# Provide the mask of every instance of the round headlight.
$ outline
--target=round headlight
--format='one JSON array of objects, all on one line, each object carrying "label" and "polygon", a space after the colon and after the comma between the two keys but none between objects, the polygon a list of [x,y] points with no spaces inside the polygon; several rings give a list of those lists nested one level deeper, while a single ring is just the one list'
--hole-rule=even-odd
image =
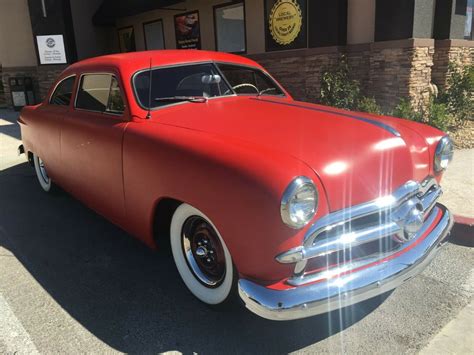
[{"label": "round headlight", "polygon": [[454,146],[451,140],[448,136],[444,136],[439,142],[436,148],[434,159],[434,169],[436,172],[440,172],[446,169],[451,161],[453,157],[454,150]]},{"label": "round headlight", "polygon": [[296,229],[304,227],[308,223],[309,223],[314,216],[316,212],[318,204],[318,192],[312,180],[303,176],[301,176],[296,178],[289,184],[284,193],[282,198],[280,211],[283,222],[290,227]]}]

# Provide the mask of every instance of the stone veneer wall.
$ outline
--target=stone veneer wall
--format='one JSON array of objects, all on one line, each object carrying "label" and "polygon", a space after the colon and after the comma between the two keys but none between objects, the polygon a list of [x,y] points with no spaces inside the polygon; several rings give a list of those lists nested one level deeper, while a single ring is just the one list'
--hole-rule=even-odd
[{"label": "stone veneer wall", "polygon": [[8,79],[13,76],[28,76],[33,78],[33,83],[36,103],[41,102],[47,94],[51,86],[56,80],[61,72],[68,66],[66,65],[54,65],[50,66],[26,67],[20,67],[2,68],[2,74],[1,78],[4,88],[4,96],[7,106],[11,108],[12,104],[9,84],[8,83]]},{"label": "stone veneer wall", "polygon": [[320,79],[325,70],[337,64],[340,55],[340,51],[338,47],[325,47],[327,48],[297,50],[285,52],[279,52],[250,55],[251,58],[257,61],[269,71],[290,93],[295,99],[303,101],[313,101],[319,99]]},{"label": "stone veneer wall", "polygon": [[0,64],[0,108],[6,107],[7,105],[5,96],[4,89],[3,81],[1,80],[2,74],[2,68]]},{"label": "stone veneer wall", "polygon": [[398,104],[401,97],[408,97],[416,107],[425,102],[429,96],[434,52],[434,40],[428,39],[407,39],[409,40],[378,42],[370,44],[354,45],[339,47],[318,48],[283,52],[279,52],[251,55],[250,57],[260,63],[272,73],[292,95],[295,99],[305,101],[318,101],[322,74],[328,69],[335,66],[341,55],[346,55],[349,63],[352,78],[360,81],[363,94],[375,98],[384,109],[391,109]]},{"label": "stone veneer wall", "polygon": [[437,85],[439,89],[445,89],[447,85],[448,71],[449,65],[451,62],[460,66],[474,64],[474,41],[462,40],[439,40],[435,42],[434,64],[432,77],[433,83]]}]

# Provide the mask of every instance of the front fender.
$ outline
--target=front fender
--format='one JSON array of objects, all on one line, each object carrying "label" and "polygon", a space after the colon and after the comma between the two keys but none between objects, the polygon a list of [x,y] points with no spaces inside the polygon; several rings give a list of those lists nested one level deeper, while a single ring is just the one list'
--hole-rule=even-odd
[{"label": "front fender", "polygon": [[310,177],[319,188],[320,202],[316,218],[329,212],[327,202],[320,180],[307,165],[293,157],[235,139],[157,123],[151,121],[147,123],[133,123],[128,126],[124,140],[124,187],[127,215],[126,228],[149,245],[153,245],[153,220],[156,201],[163,197],[171,197],[194,206],[211,218],[225,240],[240,274],[247,278],[270,282],[289,276],[292,270],[290,266],[277,263],[274,259],[276,255],[301,244],[306,228],[295,230],[284,225],[280,216],[280,201],[284,190],[294,177],[302,175]]}]

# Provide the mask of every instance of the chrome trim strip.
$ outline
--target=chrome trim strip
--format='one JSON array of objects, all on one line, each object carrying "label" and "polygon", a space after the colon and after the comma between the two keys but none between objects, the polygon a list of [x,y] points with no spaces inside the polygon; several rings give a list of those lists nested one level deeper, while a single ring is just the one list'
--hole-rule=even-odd
[{"label": "chrome trim strip", "polygon": [[303,255],[304,259],[309,259],[333,253],[340,250],[354,247],[392,235],[400,232],[401,228],[394,222],[388,222],[390,223],[375,226],[355,232],[347,233],[340,236],[336,236],[328,239],[315,242],[314,245],[304,250]]},{"label": "chrome trim strip", "polygon": [[271,103],[299,108],[309,110],[331,114],[350,118],[374,125],[387,131],[394,135],[394,136],[401,137],[401,134],[394,128],[382,122],[372,119],[351,114],[342,113],[320,108],[304,106],[305,105],[300,105],[287,102],[282,102],[270,100],[259,98],[252,98],[253,100],[257,100],[266,102]]},{"label": "chrome trim strip", "polygon": [[248,309],[261,317],[273,320],[289,320],[303,318],[343,308],[371,298],[391,290],[417,275],[429,264],[440,248],[445,243],[453,224],[453,218],[448,210],[443,205],[437,205],[443,214],[440,220],[429,235],[406,252],[392,259],[360,271],[334,278],[321,282],[286,290],[278,290],[270,289],[246,279],[240,279],[238,283],[239,294]]}]

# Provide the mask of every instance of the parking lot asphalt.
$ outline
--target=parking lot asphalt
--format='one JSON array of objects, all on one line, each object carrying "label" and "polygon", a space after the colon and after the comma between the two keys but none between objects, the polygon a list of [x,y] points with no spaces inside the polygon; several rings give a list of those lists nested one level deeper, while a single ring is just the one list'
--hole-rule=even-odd
[{"label": "parking lot asphalt", "polygon": [[15,156],[19,141],[19,132],[14,113],[0,109],[0,353],[41,353],[114,352],[151,353],[171,351],[209,353],[415,353],[424,348],[436,334],[469,304],[474,294],[474,249],[464,245],[454,236],[425,271],[389,294],[333,313],[291,322],[274,322],[261,319],[242,308],[226,312],[216,312],[203,305],[190,294],[181,281],[170,256],[166,253],[151,251],[130,236],[65,193],[54,196],[45,195],[38,185],[33,171],[22,157]]}]

